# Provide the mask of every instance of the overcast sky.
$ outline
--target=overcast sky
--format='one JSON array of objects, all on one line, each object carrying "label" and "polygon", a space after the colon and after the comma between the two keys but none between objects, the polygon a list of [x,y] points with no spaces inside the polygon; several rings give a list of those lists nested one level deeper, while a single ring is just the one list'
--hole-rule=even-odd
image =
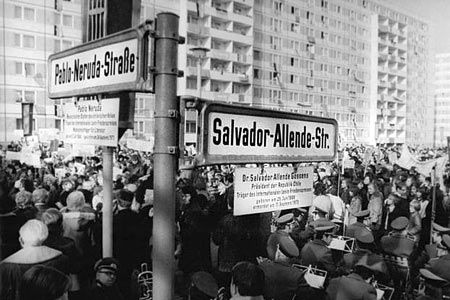
[{"label": "overcast sky", "polygon": [[431,33],[433,34],[434,42],[433,53],[443,53],[450,52],[450,0],[384,0],[384,1],[405,9],[406,14],[408,10],[416,15],[416,16],[425,18],[429,23],[431,27]]}]

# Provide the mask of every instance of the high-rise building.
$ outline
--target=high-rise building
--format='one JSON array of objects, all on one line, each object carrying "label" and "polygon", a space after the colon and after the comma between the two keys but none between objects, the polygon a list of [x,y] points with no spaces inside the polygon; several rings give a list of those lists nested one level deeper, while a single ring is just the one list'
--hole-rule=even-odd
[{"label": "high-rise building", "polygon": [[47,95],[47,60],[49,55],[72,47],[81,43],[81,0],[73,0],[69,1],[59,0],[34,1],[28,0],[3,0],[0,7],[2,28],[1,33],[2,46],[0,48],[0,91],[1,95],[0,108],[0,142],[7,142],[16,138],[15,131],[22,129],[21,103],[26,102],[34,104],[33,119],[33,128],[36,133],[41,128],[61,128],[61,115],[58,102],[49,99]]},{"label": "high-rise building", "polygon": [[436,55],[435,76],[435,98],[436,102],[435,119],[435,132],[434,134],[436,146],[447,146],[447,139],[450,135],[450,53],[442,53]]},{"label": "high-rise building", "polygon": [[[434,110],[430,76],[430,34],[427,22],[378,0],[193,0],[141,0],[141,21],[155,18],[159,12],[170,11],[180,16],[180,35],[186,37],[186,43],[179,46],[179,69],[184,71],[184,77],[178,79],[178,96],[198,96],[210,100],[333,118],[338,120],[341,144],[420,144],[431,145],[433,141]],[[44,43],[45,47],[57,52],[70,44],[68,37],[73,37],[70,47],[81,41],[80,0],[70,1],[56,0],[45,8],[48,25],[42,25],[41,35],[45,35],[53,41]],[[1,109],[8,112],[8,128],[20,128],[20,106],[15,101],[20,93],[22,99],[30,99],[28,88],[45,93],[45,82],[39,86],[39,76],[30,78],[23,63],[20,78],[27,89],[12,88],[19,80],[2,79],[6,101]],[[154,94],[137,93],[136,98],[133,136],[151,140],[154,130]],[[28,25],[24,12],[20,14],[22,22],[9,22],[19,2],[5,1],[5,5],[12,13],[3,13],[3,17],[9,16],[5,32],[16,31],[22,52],[26,51],[28,34],[22,29]],[[53,103],[45,97],[37,97],[36,113],[37,126],[60,126],[60,121],[55,116]],[[185,124],[185,144],[196,144],[196,117],[194,112],[187,112]],[[5,49],[18,54],[15,35],[5,34]],[[201,47],[208,50],[202,59],[192,49]],[[3,63],[14,60],[12,54],[3,55]],[[46,102],[48,108],[41,117],[38,111],[44,112],[41,104]],[[13,68],[4,68],[9,72],[20,68],[20,61]],[[28,60],[40,51],[33,51],[33,55],[24,55]],[[25,6],[35,7],[29,0]],[[13,105],[15,109],[8,109],[6,104]],[[40,63],[45,64],[46,59],[42,58]],[[22,44],[22,35],[27,41]],[[71,14],[64,14],[66,8]],[[59,48],[55,47],[59,39]]]}]

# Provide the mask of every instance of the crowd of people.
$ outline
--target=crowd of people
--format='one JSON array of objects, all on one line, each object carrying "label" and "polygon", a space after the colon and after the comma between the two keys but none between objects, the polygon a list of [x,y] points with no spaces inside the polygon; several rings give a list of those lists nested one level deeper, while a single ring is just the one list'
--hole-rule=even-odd
[{"label": "crowd of people", "polygon": [[[426,174],[419,174],[415,168],[405,169],[390,162],[383,148],[364,162],[364,146],[343,149],[354,162],[353,168],[346,168],[340,163],[314,163],[314,194],[311,206],[258,214],[234,216],[234,165],[207,166],[177,173],[176,190],[176,248],[173,253],[177,263],[176,294],[183,299],[263,299],[270,300],[313,299],[377,299],[382,293],[391,294],[392,298],[440,299],[450,294],[447,289],[450,279],[449,178],[443,173],[443,187]],[[3,159],[0,179],[0,299],[139,299],[142,291],[138,278],[141,265],[146,262],[151,267],[153,207],[153,172],[151,155],[121,147],[114,153],[114,167],[121,172],[114,178],[113,257],[102,258],[102,226],[103,188],[101,151],[94,156],[65,158],[43,154],[41,168]],[[350,249],[338,249],[334,245],[338,241],[349,241]],[[63,167],[65,174],[54,172]]]}]

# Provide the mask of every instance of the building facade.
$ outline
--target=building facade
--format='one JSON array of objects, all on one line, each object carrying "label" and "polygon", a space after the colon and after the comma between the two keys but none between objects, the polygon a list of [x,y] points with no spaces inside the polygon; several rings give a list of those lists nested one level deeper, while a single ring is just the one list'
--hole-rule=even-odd
[{"label": "building facade", "polygon": [[[180,16],[180,35],[186,37],[186,43],[179,46],[179,69],[184,71],[184,77],[178,79],[178,95],[200,97],[208,100],[334,118],[339,122],[340,144],[433,144],[434,112],[430,73],[430,32],[426,22],[377,0],[229,0],[141,0],[140,20],[155,19],[159,12],[170,11]],[[49,54],[75,45],[82,40],[81,17],[87,22],[80,0],[67,1],[63,0],[45,1],[46,5],[34,5],[32,1],[4,1],[2,14],[5,26],[3,54],[2,91],[5,99],[0,111],[8,117],[2,139],[10,140],[7,133],[20,128],[20,101],[35,101],[35,127],[61,127],[60,109],[46,97],[45,63]],[[127,135],[151,141],[154,131],[154,95],[137,93],[136,97],[134,130]],[[184,124],[186,144],[196,144],[196,114],[188,110]],[[199,58],[192,49],[200,47],[208,50],[204,58]],[[29,35],[31,24],[35,30],[33,43]],[[99,12],[92,6],[88,11],[94,14]],[[85,0],[88,5],[99,1]]]},{"label": "building facade", "polygon": [[1,5],[2,43],[0,50],[0,91],[1,95],[0,116],[0,142],[7,142],[17,139],[22,128],[21,102],[34,103],[33,120],[33,128],[36,133],[42,128],[61,128],[61,114],[54,101],[49,99],[47,95],[47,60],[49,55],[77,45],[81,43],[81,4],[80,0],[65,1],[61,0],[49,0],[43,1],[21,0],[13,1],[3,0]]},{"label": "building facade", "polygon": [[435,120],[435,130],[434,134],[436,146],[447,146],[447,139],[450,135],[450,53],[436,54],[435,77],[435,97],[436,101]]}]

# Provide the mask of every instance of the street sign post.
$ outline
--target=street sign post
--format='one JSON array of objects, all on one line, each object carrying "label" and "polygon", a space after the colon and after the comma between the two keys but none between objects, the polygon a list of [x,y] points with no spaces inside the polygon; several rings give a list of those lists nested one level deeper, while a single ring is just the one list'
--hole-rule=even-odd
[{"label": "street sign post", "polygon": [[108,93],[132,91],[147,92],[153,92],[153,77],[148,75],[148,57],[152,58],[153,54],[148,55],[152,50],[153,39],[149,39],[151,23],[145,23],[135,28],[125,30],[94,41],[77,46],[50,56],[48,62],[48,89],[50,98],[57,98],[103,94]]},{"label": "street sign post", "polygon": [[333,119],[275,111],[213,103],[209,103],[203,106],[200,116],[201,136],[198,142],[200,151],[197,157],[197,165],[240,163],[281,163],[315,161],[332,161],[336,158],[338,129],[337,121]]}]

